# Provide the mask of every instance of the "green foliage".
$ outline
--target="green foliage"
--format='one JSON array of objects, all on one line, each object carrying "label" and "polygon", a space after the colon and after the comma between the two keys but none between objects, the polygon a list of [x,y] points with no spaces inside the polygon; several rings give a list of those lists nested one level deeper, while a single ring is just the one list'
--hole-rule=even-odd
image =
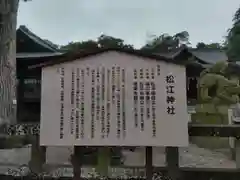
[{"label": "green foliage", "polygon": [[[167,53],[170,51],[178,49],[181,45],[189,45],[189,33],[186,31],[182,31],[172,36],[166,33],[158,36],[154,35],[152,35],[150,39],[147,41],[145,45],[141,47],[141,50],[146,51],[150,53]],[[118,38],[106,35],[103,34],[96,39],[98,40],[89,40],[78,42],[71,42],[66,45],[60,47],[61,52],[62,51],[93,51],[100,48],[119,48],[134,49],[133,45],[129,44],[127,44],[120,38]],[[197,45],[198,50],[199,49],[224,49],[224,45],[217,43],[206,44],[200,41]]]},{"label": "green foliage", "polygon": [[196,46],[197,49],[224,49],[224,46],[222,44],[218,43],[214,43],[206,44],[203,42],[199,42]]},{"label": "green foliage", "polygon": [[228,55],[230,60],[235,61],[239,61],[240,59],[240,7],[239,7],[235,14],[233,18],[233,24],[232,28],[229,29],[228,35],[226,39],[227,51]]},{"label": "green foliage", "polygon": [[235,13],[233,19],[234,24],[239,24],[240,22],[240,6],[237,11]]},{"label": "green foliage", "polygon": [[84,50],[82,51],[87,50],[91,50],[98,49],[98,44],[97,42],[92,40],[87,40],[89,41],[75,42],[70,42],[70,43],[66,45],[61,47],[60,50],[67,51],[75,51]]},{"label": "green foliage", "polygon": [[153,36],[153,38],[144,45],[141,49],[144,50],[151,52],[157,53],[161,52],[162,53],[168,52],[171,50],[173,50],[179,48],[182,44],[186,44],[186,45],[190,44],[189,41],[189,33],[186,31],[182,31],[172,36],[166,33],[159,36]]},{"label": "green foliage", "polygon": [[109,36],[105,35],[101,35],[98,39],[98,41],[97,41],[100,48],[126,48],[133,49],[133,46],[131,45],[125,44],[123,39],[122,41],[122,39]]},{"label": "green foliage", "polygon": [[70,43],[66,45],[61,47],[60,50],[67,51],[92,51],[101,48],[122,48],[133,49],[133,45],[126,44],[125,45],[124,40],[110,36],[106,35],[102,35],[97,38],[97,41],[91,40],[84,41],[80,42],[70,42]]}]

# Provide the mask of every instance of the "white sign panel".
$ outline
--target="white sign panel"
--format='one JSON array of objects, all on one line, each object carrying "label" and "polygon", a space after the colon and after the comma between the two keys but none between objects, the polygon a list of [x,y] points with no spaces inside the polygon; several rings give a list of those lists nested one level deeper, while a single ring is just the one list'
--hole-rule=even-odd
[{"label": "white sign panel", "polygon": [[49,67],[44,68],[42,74],[42,93],[40,145],[60,145],[70,146],[74,145],[95,146],[188,146],[188,131],[187,129],[188,117],[186,101],[186,83],[185,68],[180,66],[159,61],[144,59],[122,53],[112,52],[108,52],[100,55],[88,57],[84,60],[78,60]]}]

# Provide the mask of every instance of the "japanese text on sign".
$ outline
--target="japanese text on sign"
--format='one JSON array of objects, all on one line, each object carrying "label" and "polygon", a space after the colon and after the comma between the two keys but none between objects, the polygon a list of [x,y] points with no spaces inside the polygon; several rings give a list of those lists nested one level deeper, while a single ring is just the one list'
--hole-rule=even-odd
[{"label": "japanese text on sign", "polygon": [[[48,69],[49,72],[55,73],[55,75],[48,75],[48,72],[43,69],[42,83],[43,87],[43,91],[41,107],[41,126],[40,143],[43,145],[56,145],[113,146],[154,146],[186,144],[188,135],[187,132],[182,133],[181,129],[187,128],[187,124],[183,122],[187,117],[187,107],[182,103],[186,102],[184,86],[186,78],[181,68],[154,61],[148,62],[145,64],[138,63],[134,64],[130,61],[124,64],[125,59],[121,59],[121,63],[108,59],[100,59],[99,61],[89,62],[80,61],[72,64],[64,65]],[[176,138],[167,138],[167,132],[174,132]],[[48,82],[57,82],[55,83],[46,83]]]},{"label": "japanese text on sign", "polygon": [[167,75],[166,78],[166,92],[167,94],[166,101],[168,105],[167,108],[167,113],[170,115],[175,115],[175,104],[174,87],[175,79],[173,75]]}]

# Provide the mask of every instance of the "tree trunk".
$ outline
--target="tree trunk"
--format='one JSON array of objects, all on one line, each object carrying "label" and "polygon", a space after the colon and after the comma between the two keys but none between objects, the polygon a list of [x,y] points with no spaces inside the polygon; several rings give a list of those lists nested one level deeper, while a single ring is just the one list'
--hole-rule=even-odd
[{"label": "tree trunk", "polygon": [[[16,123],[16,106],[14,102],[16,99],[17,86],[16,67],[16,35],[17,15],[19,0],[0,0],[0,125],[3,124]],[[44,154],[45,156],[44,148],[39,147],[39,141],[35,138],[39,138],[35,136],[32,140],[32,158],[30,162],[29,162],[32,170],[37,173],[42,170],[42,165],[45,159]]]},{"label": "tree trunk", "polygon": [[16,33],[17,17],[17,13],[19,2],[19,0],[0,0],[0,116],[1,120],[0,125],[3,121],[5,123],[9,123],[16,120],[16,106],[13,104],[16,99],[16,45]]}]

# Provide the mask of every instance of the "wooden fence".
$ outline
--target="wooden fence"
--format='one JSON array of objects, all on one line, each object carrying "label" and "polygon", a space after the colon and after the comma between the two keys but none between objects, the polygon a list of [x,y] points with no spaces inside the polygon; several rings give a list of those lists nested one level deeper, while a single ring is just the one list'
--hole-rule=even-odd
[{"label": "wooden fence", "polygon": [[[240,141],[240,125],[211,125],[193,124],[189,124],[189,136],[203,136],[207,137],[211,136],[222,137],[236,137],[236,147],[235,151],[236,163],[236,168],[232,169],[203,168],[184,168],[179,166],[179,152],[177,147],[166,147],[166,157],[167,167],[153,167],[152,162],[152,147],[146,147],[146,160],[145,167],[124,167],[127,168],[139,170],[144,168],[146,176],[142,178],[139,177],[137,178],[132,177],[127,179],[144,179],[148,180],[153,179],[157,180],[162,180],[166,179],[171,180],[224,180],[240,180],[240,147],[238,141]],[[73,162],[73,169],[74,179],[80,179],[80,175],[81,173],[80,169],[81,167],[80,162]],[[9,179],[36,179],[35,177],[13,177],[9,175],[0,175],[0,180]],[[75,157],[79,157],[80,147],[75,147],[74,153]],[[55,178],[49,177],[41,177],[40,175],[37,179],[53,179]],[[72,179],[72,177],[59,177],[56,179]],[[121,179],[120,177],[116,179]]]}]

